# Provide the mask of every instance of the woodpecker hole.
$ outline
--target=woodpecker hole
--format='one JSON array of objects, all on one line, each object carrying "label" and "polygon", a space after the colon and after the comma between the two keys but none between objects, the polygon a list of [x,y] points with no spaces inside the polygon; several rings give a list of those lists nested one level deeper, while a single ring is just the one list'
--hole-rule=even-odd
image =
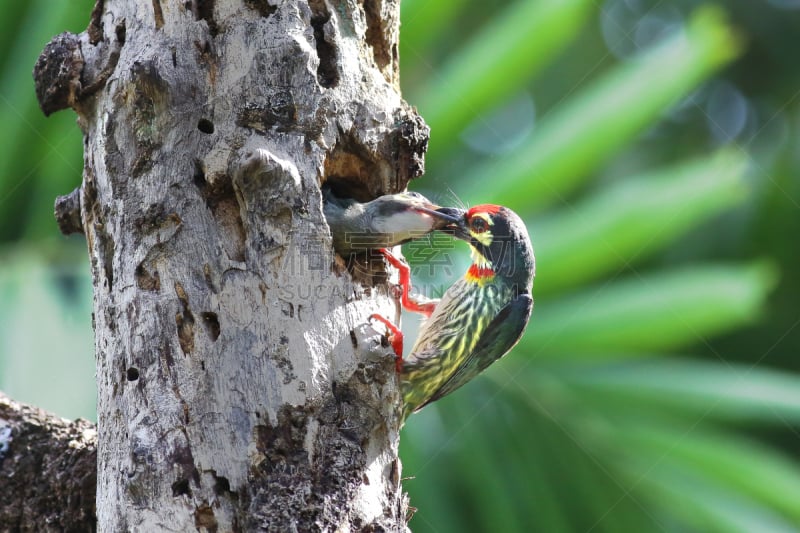
[{"label": "woodpecker hole", "polygon": [[207,119],[200,119],[197,126],[200,131],[206,134],[214,134],[214,123]]},{"label": "woodpecker hole", "polygon": [[220,326],[218,318],[216,313],[210,312],[201,313],[202,322],[212,341],[212,342],[217,340],[220,334]]},{"label": "woodpecker hole", "polygon": [[131,367],[127,369],[126,374],[127,380],[133,382],[133,381],[137,381],[139,378],[139,371],[136,367]]},{"label": "woodpecker hole", "polygon": [[215,480],[214,489],[215,494],[219,496],[231,492],[230,483],[228,479],[224,477],[214,475]]},{"label": "woodpecker hole", "polygon": [[115,27],[115,34],[117,41],[120,45],[124,45],[126,40],[126,26],[124,21]]},{"label": "woodpecker hole", "polygon": [[171,485],[173,497],[177,497],[182,495],[186,495],[191,496],[191,490],[189,480],[184,478],[176,481]]},{"label": "woodpecker hole", "polygon": [[194,161],[194,170],[192,178],[195,185],[202,190],[206,187],[207,183],[205,175],[204,163],[198,159]]}]

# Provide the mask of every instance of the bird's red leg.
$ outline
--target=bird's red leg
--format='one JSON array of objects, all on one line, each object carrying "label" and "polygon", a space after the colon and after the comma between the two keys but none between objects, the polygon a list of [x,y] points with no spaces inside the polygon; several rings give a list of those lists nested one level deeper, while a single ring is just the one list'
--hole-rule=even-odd
[{"label": "bird's red leg", "polygon": [[402,307],[409,311],[423,314],[427,319],[432,314],[438,301],[428,302],[421,303],[410,296],[411,285],[409,265],[395,256],[385,248],[377,249],[387,260],[391,265],[398,269],[399,273],[399,284],[402,288],[402,292],[400,298]]},{"label": "bird's red leg", "polygon": [[372,314],[369,320],[376,320],[382,322],[387,327],[388,331],[387,337],[392,348],[396,356],[395,361],[397,373],[401,372],[403,365],[403,360],[402,356],[403,352],[403,335],[399,328],[386,318],[378,314]]}]

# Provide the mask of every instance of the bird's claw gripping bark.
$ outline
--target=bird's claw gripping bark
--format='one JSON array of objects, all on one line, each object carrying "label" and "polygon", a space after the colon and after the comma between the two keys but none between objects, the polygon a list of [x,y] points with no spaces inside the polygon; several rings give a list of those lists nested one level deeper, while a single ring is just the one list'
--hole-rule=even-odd
[{"label": "bird's claw gripping bark", "polygon": [[399,328],[389,320],[378,314],[372,314],[369,318],[372,320],[376,320],[382,323],[386,326],[387,330],[386,336],[395,354],[395,360],[396,370],[399,374],[402,370],[403,364],[402,353],[403,355],[403,335]]},{"label": "bird's claw gripping bark", "polygon": [[421,302],[415,299],[410,295],[411,287],[411,275],[409,265],[384,248],[377,249],[386,259],[391,265],[398,269],[399,273],[399,284],[400,292],[399,296],[393,293],[393,296],[401,301],[402,307],[408,311],[420,313],[429,318],[434,311],[437,301],[425,302]]}]

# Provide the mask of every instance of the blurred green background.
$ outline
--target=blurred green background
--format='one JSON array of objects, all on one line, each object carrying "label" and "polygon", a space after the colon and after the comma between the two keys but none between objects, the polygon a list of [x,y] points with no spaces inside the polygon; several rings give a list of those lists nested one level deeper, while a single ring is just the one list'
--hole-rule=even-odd
[{"label": "blurred green background", "polygon": [[[713,6],[691,0],[402,0],[401,72],[405,98],[418,107],[432,129],[426,177],[412,186],[442,204],[497,202],[513,207],[527,222],[537,254],[536,305],[528,332],[515,351],[468,385],[409,419],[402,436],[403,482],[418,510],[410,524],[414,532],[515,531],[571,532],[712,531],[800,531],[800,221],[800,72],[796,59],[800,36],[800,0],[730,0]],[[85,29],[92,2],[4,1],[0,30],[0,241],[0,390],[68,417],[95,417],[89,269],[83,239],[59,236],[52,215],[53,199],[80,184],[81,138],[70,111],[45,119],[37,109],[30,72],[38,54],[53,34]],[[430,276],[419,262],[415,271],[418,287],[445,287],[459,268],[437,268]]]}]

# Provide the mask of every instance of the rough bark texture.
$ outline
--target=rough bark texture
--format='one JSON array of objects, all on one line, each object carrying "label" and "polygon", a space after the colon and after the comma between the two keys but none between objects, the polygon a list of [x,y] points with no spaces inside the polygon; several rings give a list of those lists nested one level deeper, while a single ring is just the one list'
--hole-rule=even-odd
[{"label": "rough bark texture", "polygon": [[97,433],[93,425],[84,420],[68,421],[46,413],[39,409],[17,403],[0,393],[0,531],[52,532],[63,531],[95,531],[96,444]]},{"label": "rough bark texture", "polygon": [[85,134],[85,169],[78,199],[55,206],[72,231],[78,204],[93,273],[98,393],[98,524],[101,531],[309,531],[398,530],[405,528],[407,504],[401,488],[397,455],[400,403],[392,355],[366,320],[371,312],[395,313],[395,302],[385,294],[385,273],[371,271],[371,262],[346,268],[332,253],[330,235],[323,216],[319,186],[327,181],[363,200],[404,189],[408,180],[421,174],[428,127],[399,97],[397,86],[398,0],[190,0],[98,0],[89,29],[81,35],[62,34],[49,44],[35,70],[38,94],[45,113],[72,106]]}]

